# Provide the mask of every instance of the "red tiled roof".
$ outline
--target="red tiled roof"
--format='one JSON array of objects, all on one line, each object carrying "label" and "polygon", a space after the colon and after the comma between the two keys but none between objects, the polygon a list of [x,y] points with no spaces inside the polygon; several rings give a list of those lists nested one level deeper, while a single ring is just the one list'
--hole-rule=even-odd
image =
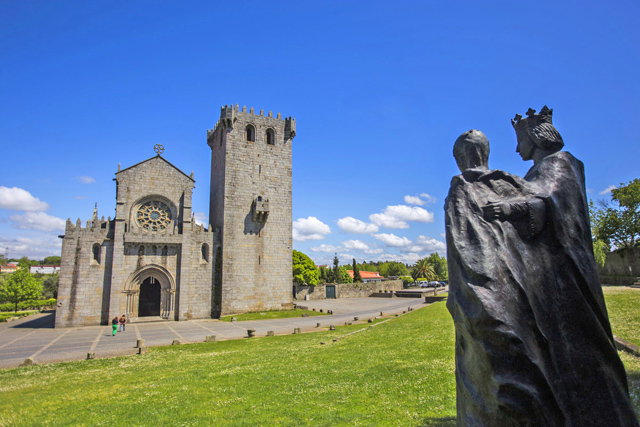
[{"label": "red tiled roof", "polygon": [[[383,277],[384,276],[380,276],[378,272],[360,271],[359,270],[362,279],[369,279],[378,278],[382,279]],[[348,270],[348,272],[353,279],[354,274],[353,270]]]}]

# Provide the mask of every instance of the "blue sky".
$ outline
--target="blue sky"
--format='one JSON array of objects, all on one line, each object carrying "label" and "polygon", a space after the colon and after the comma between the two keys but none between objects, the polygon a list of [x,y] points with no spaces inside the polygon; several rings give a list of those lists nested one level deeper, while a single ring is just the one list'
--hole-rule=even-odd
[{"label": "blue sky", "polygon": [[639,177],[640,140],[636,125],[640,112],[638,2],[556,2],[304,1],[244,2],[94,1],[90,2],[0,1],[0,143],[3,151],[0,178],[0,253],[8,246],[10,257],[59,255],[62,220],[89,219],[96,201],[101,215],[114,215],[115,202],[114,172],[153,156],[153,144],[165,145],[164,157],[197,180],[192,207],[201,219],[208,216],[210,150],[206,144],[206,130],[216,125],[221,105],[236,103],[297,118],[297,135],[293,143],[293,192],[294,248],[306,253],[319,264],[330,262],[335,251],[344,260],[400,260],[411,263],[435,250],[444,253],[443,205],[451,177],[458,173],[451,151],[456,137],[470,128],[481,129],[491,141],[490,166],[523,176],[529,167],[515,152],[516,139],[509,119],[531,107],[538,110],[545,104],[554,109],[554,121],[569,151],[585,163],[590,197],[609,198],[608,187]]}]

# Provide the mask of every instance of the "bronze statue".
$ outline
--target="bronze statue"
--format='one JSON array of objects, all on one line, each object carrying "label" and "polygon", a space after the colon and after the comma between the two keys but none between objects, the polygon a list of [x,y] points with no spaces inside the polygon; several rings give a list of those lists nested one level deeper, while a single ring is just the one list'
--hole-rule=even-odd
[{"label": "bronze statue", "polygon": [[586,195],[583,164],[563,149],[564,142],[552,122],[552,111],[545,106],[538,115],[531,108],[526,119],[518,115],[512,122],[518,138],[517,150],[525,161],[533,160],[534,164],[524,179],[499,170],[488,170],[489,143],[480,131],[470,131],[460,136],[454,147],[454,155],[462,174],[453,178],[445,206],[450,289],[447,306],[454,320],[456,331],[456,369],[458,426],[639,426],[629,399],[625,370],[616,351],[593,256]]}]

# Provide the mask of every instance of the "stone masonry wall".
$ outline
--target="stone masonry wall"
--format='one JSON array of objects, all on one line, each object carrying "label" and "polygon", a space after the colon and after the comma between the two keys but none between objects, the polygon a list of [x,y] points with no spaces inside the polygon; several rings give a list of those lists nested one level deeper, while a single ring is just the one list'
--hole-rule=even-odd
[{"label": "stone masonry wall", "polygon": [[[403,284],[402,280],[391,280],[382,282],[368,283],[344,284],[327,284],[336,287],[336,298],[355,298],[368,297],[375,293],[382,291],[394,291],[403,289]],[[295,301],[305,300],[305,298],[308,294],[310,300],[326,299],[326,285],[311,286],[294,284],[294,289]]]},{"label": "stone masonry wall", "polygon": [[640,280],[640,248],[628,249],[612,252],[607,255],[604,267],[598,266],[598,272],[602,284],[625,286],[632,285]]},{"label": "stone masonry wall", "polygon": [[[105,302],[108,298],[111,279],[111,256],[113,248],[113,242],[107,237],[108,229],[108,222],[103,229],[99,223],[95,228],[89,223],[82,229],[79,219],[75,227],[68,220],[62,246],[62,256],[55,323],[56,327],[95,325],[99,324],[108,318],[108,306]],[[99,261],[94,260],[93,245],[100,245]]]},{"label": "stone masonry wall", "polygon": [[[212,205],[211,219],[217,226],[222,216],[222,264],[221,315],[225,314],[290,307],[292,300],[291,288],[292,278],[292,174],[291,144],[295,131],[295,123],[292,119],[282,120],[269,114],[241,111],[237,107],[223,107],[220,121],[213,132],[209,133],[209,144],[212,149],[212,168],[224,166],[224,182],[219,182],[221,176],[219,171],[212,171]],[[254,221],[252,206],[258,196],[269,201],[269,213],[265,222]],[[245,131],[248,124],[255,126],[255,141],[248,141]],[[266,144],[266,130],[273,131],[274,145]],[[224,191],[224,204],[216,204],[213,200],[220,200],[220,190]]]}]

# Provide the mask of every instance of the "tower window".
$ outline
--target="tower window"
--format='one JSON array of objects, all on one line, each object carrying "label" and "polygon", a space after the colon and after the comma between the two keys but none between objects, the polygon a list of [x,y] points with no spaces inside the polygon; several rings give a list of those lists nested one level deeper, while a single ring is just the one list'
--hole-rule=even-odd
[{"label": "tower window", "polygon": [[275,135],[273,129],[267,129],[266,134],[266,143],[269,145],[275,145]]},{"label": "tower window", "polygon": [[202,256],[202,260],[208,262],[209,254],[209,246],[205,243],[206,244],[202,244],[201,251]]},{"label": "tower window", "polygon": [[100,262],[101,248],[100,244],[96,243],[92,246],[93,260],[94,262],[99,264]]},{"label": "tower window", "polygon": [[254,126],[249,124],[249,125],[246,126],[246,140],[249,142],[255,142],[255,130]]}]

